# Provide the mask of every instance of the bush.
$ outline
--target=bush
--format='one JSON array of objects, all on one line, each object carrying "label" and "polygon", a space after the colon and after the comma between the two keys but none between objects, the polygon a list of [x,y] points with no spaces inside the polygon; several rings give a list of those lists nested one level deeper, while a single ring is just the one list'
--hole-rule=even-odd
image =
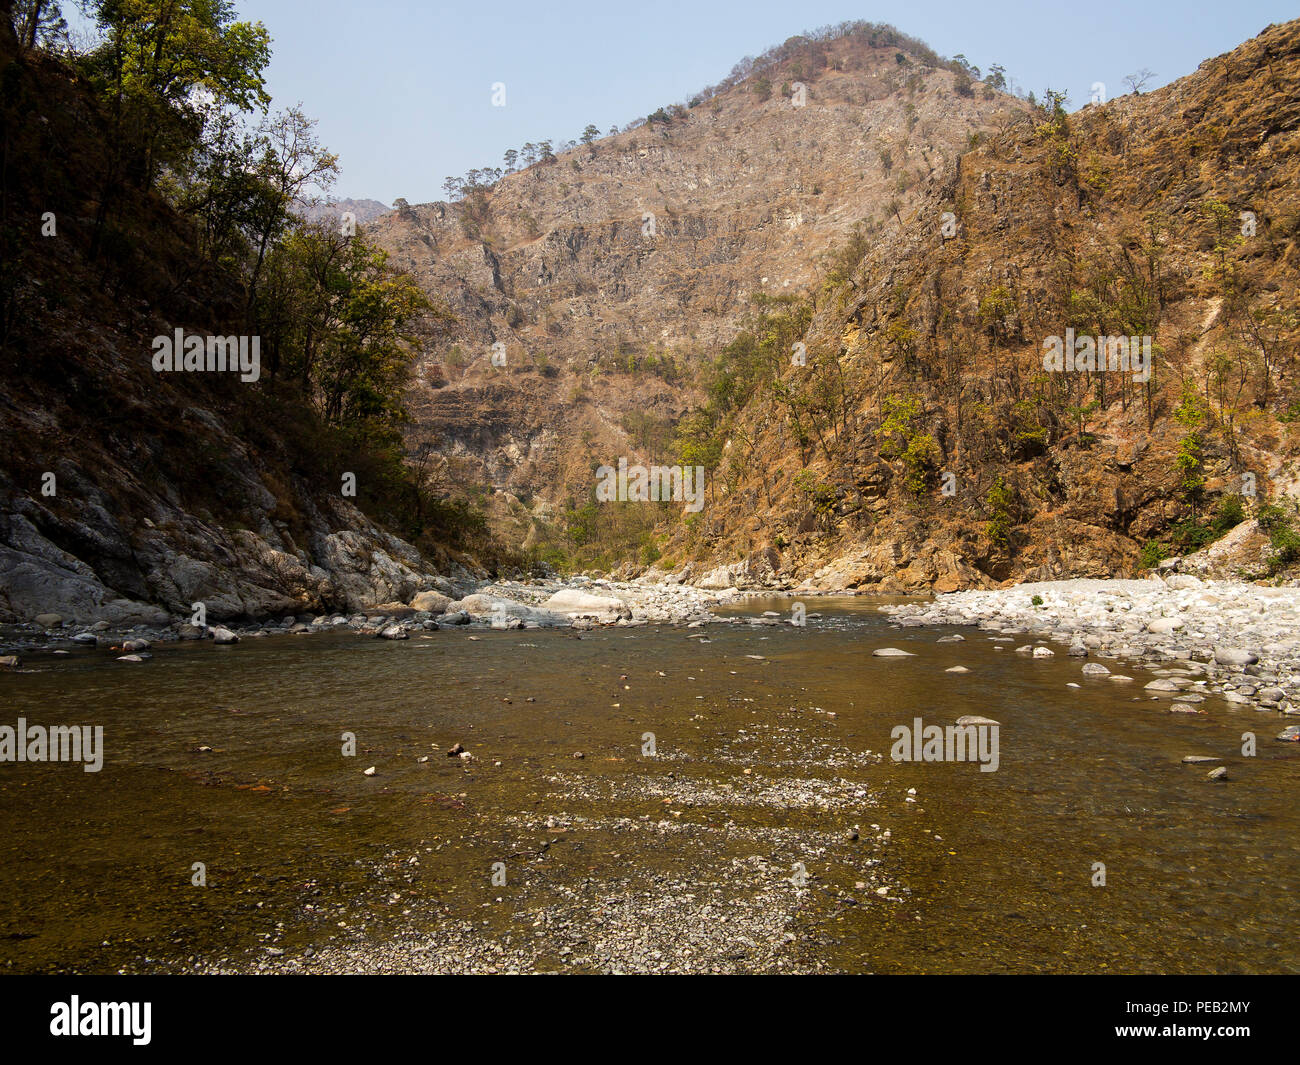
[{"label": "bush", "polygon": [[1153,569],[1168,556],[1168,548],[1164,543],[1154,540],[1145,542],[1140,550],[1139,559],[1139,567],[1143,569]]},{"label": "bush", "polygon": [[1217,537],[1212,527],[1192,518],[1183,521],[1173,524],[1170,529],[1172,546],[1181,554],[1191,553],[1209,544]]},{"label": "bush", "polygon": [[1214,530],[1220,535],[1224,534],[1245,520],[1245,509],[1239,496],[1231,495],[1222,497],[1219,502],[1213,524]]},{"label": "bush", "polygon": [[1289,525],[1289,519],[1285,511],[1275,504],[1265,504],[1260,507],[1257,517],[1259,528],[1267,533],[1279,528]]},{"label": "bush", "polygon": [[1010,549],[1011,517],[1011,508],[1014,501],[1014,492],[999,473],[986,498],[986,502],[991,512],[985,531],[991,541],[1000,549]]},{"label": "bush", "polygon": [[1274,552],[1268,558],[1269,572],[1274,574],[1300,558],[1300,535],[1288,524],[1275,526],[1269,539]]}]

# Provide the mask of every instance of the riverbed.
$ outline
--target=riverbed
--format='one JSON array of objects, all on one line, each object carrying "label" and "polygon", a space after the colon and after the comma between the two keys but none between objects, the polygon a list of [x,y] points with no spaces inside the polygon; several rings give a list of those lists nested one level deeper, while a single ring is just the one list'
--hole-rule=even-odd
[{"label": "riverbed", "polygon": [[[1153,673],[1093,654],[1132,684],[1082,678],[1078,658],[1015,655],[1012,645],[971,627],[899,628],[871,597],[807,600],[807,625],[788,625],[791,601],[752,599],[732,610],[768,624],[432,631],[398,642],[337,632],[154,646],[151,660],[123,663],[106,650],[24,655],[24,670],[0,675],[6,723],[103,725],[104,766],[97,774],[68,763],[0,765],[0,963],[7,972],[1298,972],[1297,745],[1274,742],[1282,717],[1210,697],[1197,713],[1178,714],[1143,690]],[[1001,726],[997,772],[966,762],[894,762],[890,731],[915,722],[950,724],[963,715],[983,715]],[[1257,754],[1242,756],[1243,732],[1258,734]],[[882,646],[910,651],[911,657],[872,657]]]}]

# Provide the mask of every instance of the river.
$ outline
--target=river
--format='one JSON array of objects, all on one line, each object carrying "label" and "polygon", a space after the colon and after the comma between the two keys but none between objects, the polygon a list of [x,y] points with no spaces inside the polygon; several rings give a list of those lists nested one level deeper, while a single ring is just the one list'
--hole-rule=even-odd
[{"label": "river", "polygon": [[[1150,674],[1100,658],[1135,684],[1084,680],[1077,658],[1032,659],[974,629],[896,629],[869,598],[810,599],[808,625],[437,631],[402,642],[329,634],[157,645],[146,663],[121,663],[105,651],[24,655],[25,671],[0,674],[5,723],[103,725],[105,758],[98,774],[64,763],[0,765],[0,958],[6,972],[476,971],[1234,973],[1299,971],[1300,816],[1293,787],[1297,745],[1275,743],[1276,717],[1209,698],[1203,714],[1176,714],[1141,691]],[[1000,722],[998,771],[972,763],[891,761],[891,729],[914,722],[949,724],[965,713]],[[790,611],[789,600],[749,600],[742,612]],[[1243,732],[1259,735],[1257,756],[1241,756]],[[871,657],[883,645],[909,650],[914,657]],[[1225,783],[1205,779],[1216,764],[1229,768]],[[1187,754],[1215,756],[1213,764],[1182,764]],[[966,642],[935,643],[957,631]]]}]

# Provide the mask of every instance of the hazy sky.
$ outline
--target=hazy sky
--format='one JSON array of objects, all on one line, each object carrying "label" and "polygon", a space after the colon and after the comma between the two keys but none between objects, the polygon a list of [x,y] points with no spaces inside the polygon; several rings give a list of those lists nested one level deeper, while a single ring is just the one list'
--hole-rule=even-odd
[{"label": "hazy sky", "polygon": [[[1023,89],[1066,88],[1073,108],[1087,103],[1093,82],[1103,82],[1110,97],[1123,93],[1123,76],[1144,67],[1156,72],[1150,88],[1174,80],[1264,29],[1298,15],[1296,0],[1136,0],[1093,2],[1086,0],[885,0],[869,4],[832,0],[660,0],[642,5],[621,0],[491,0],[450,5],[386,0],[235,0],[241,18],[263,21],[274,39],[268,82],[277,107],[300,102],[318,122],[321,139],[342,157],[336,195],[417,202],[441,199],[443,178],[475,167],[502,166],[502,152],[528,141],[576,139],[589,122],[606,132],[724,78],[736,62],[808,29],[854,19],[891,23],[948,57],[959,53],[984,70],[997,61]],[[494,82],[506,85],[506,107],[491,105]]]}]

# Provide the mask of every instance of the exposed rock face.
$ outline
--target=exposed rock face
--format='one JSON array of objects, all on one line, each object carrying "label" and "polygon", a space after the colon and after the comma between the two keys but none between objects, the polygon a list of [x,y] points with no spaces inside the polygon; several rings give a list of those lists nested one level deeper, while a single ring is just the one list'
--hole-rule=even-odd
[{"label": "exposed rock face", "polygon": [[[154,499],[156,520],[128,530],[103,508],[79,506],[73,498],[59,517],[30,497],[13,500],[11,513],[0,513],[0,620],[24,620],[52,610],[68,621],[159,624],[171,614],[186,615],[201,601],[212,620],[337,610],[356,611],[394,600],[408,601],[440,580],[414,548],[374,525],[346,501],[332,502],[332,521],[320,512],[302,547],[264,513],[262,528],[229,530],[202,522],[184,511]],[[57,545],[71,535],[79,537],[78,555]],[[476,575],[457,566],[459,576],[468,586]]]}]

